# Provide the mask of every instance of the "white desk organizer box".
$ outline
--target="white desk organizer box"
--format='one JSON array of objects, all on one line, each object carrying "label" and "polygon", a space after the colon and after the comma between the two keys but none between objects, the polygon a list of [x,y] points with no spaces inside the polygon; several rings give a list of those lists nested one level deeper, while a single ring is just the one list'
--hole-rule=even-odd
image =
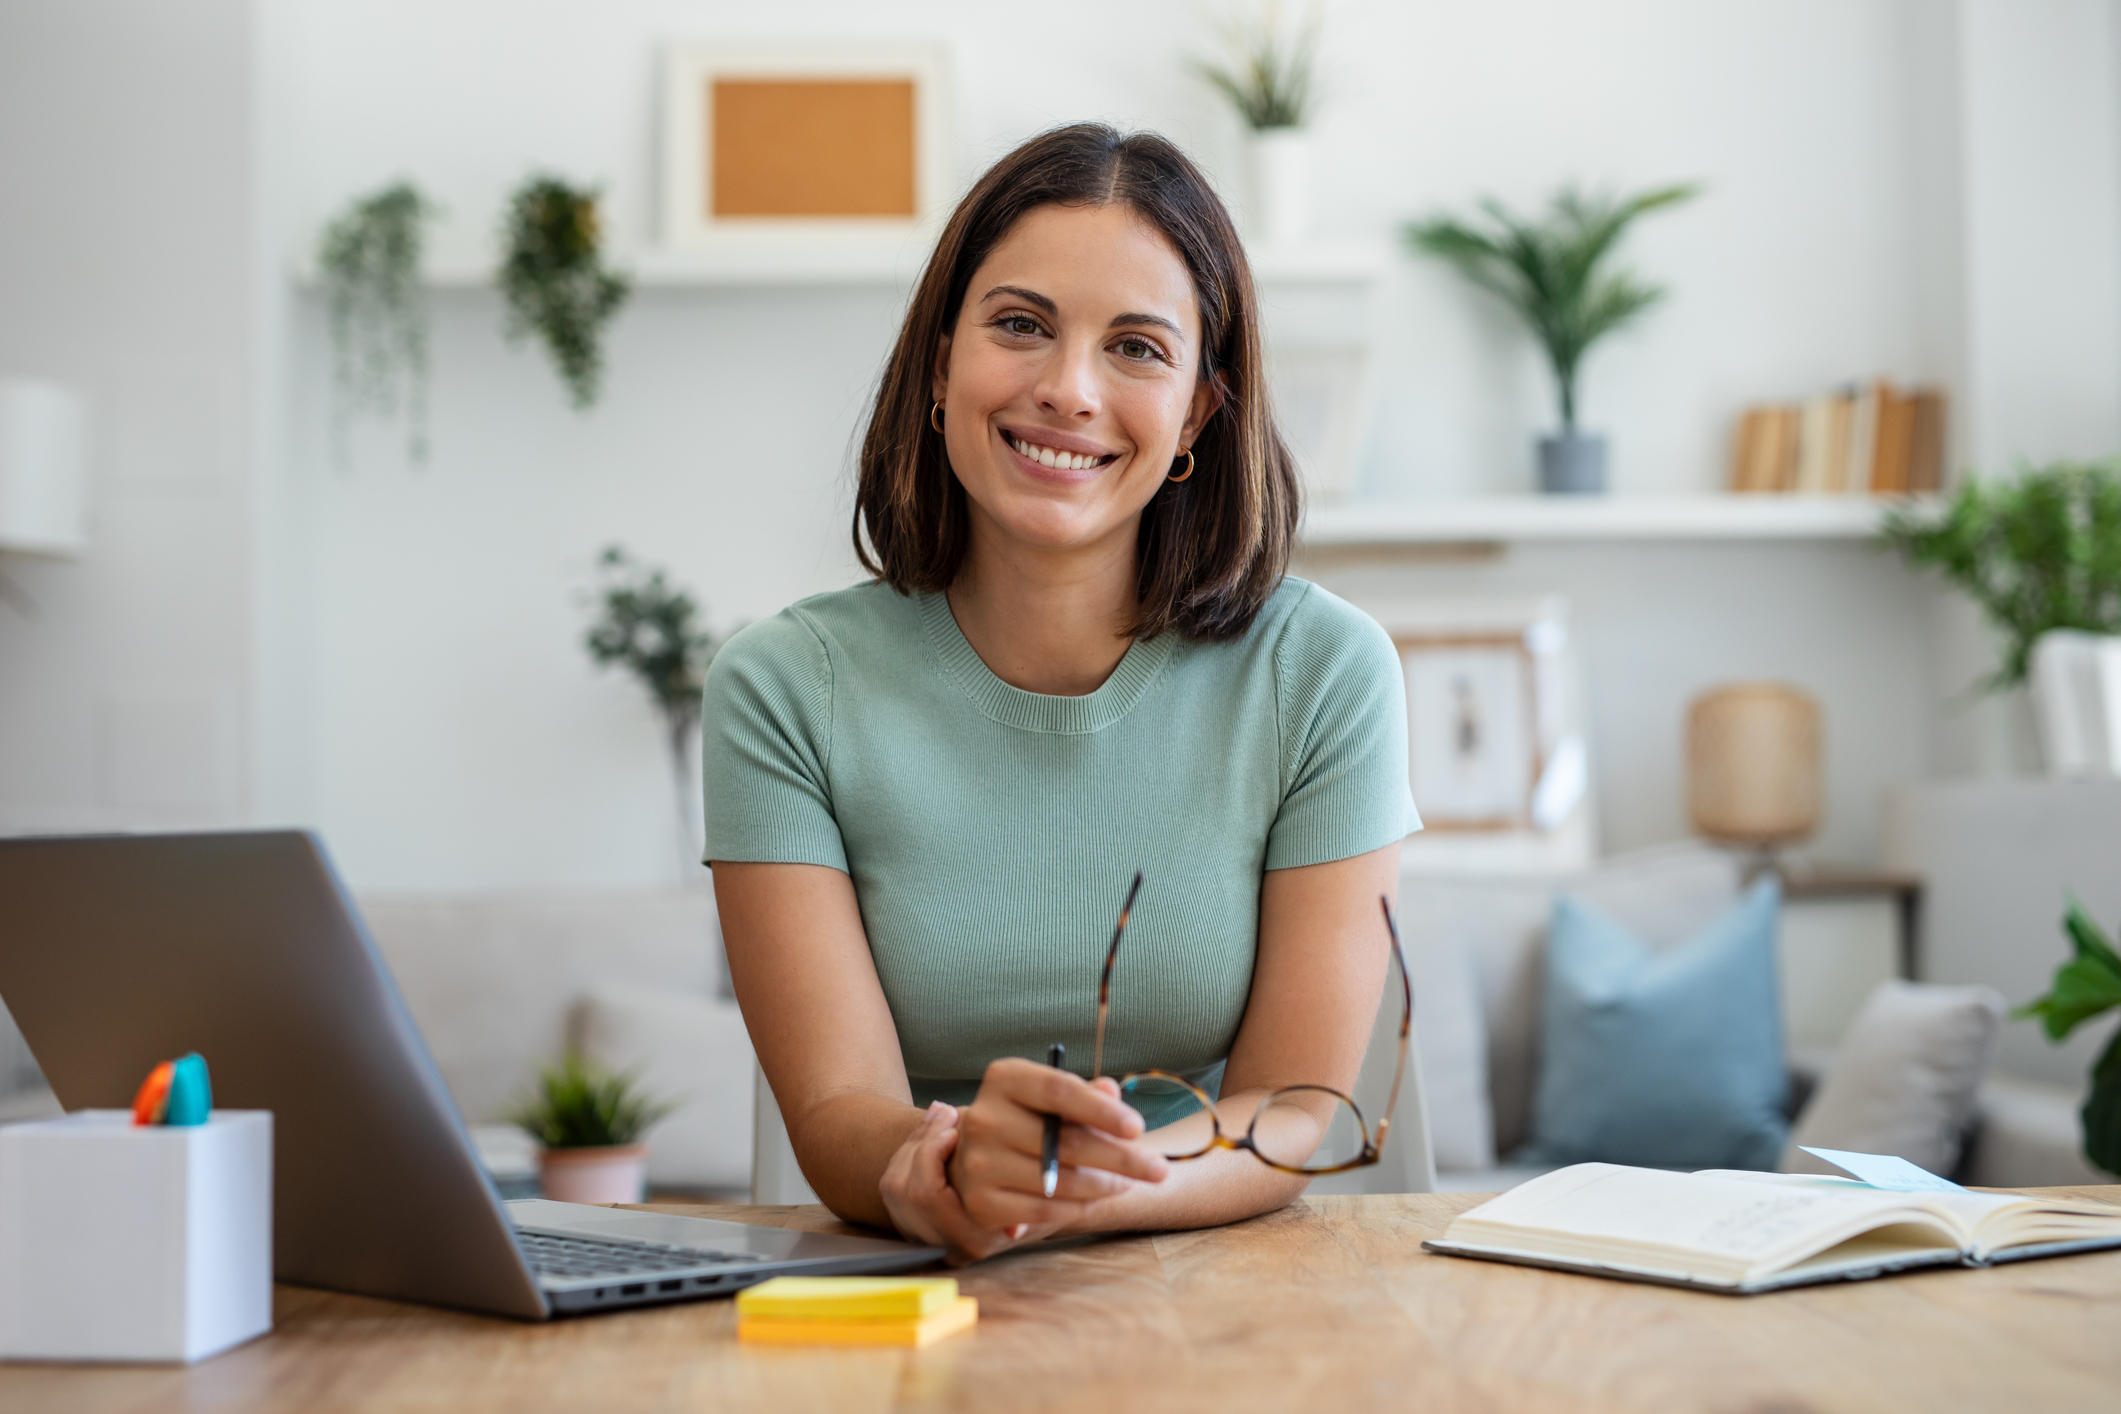
[{"label": "white desk organizer box", "polygon": [[134,1126],[129,1110],[83,1110],[60,1119],[0,1127],[0,1359],[196,1362],[271,1329],[272,1117],[267,1111],[214,1111],[204,1126]]}]

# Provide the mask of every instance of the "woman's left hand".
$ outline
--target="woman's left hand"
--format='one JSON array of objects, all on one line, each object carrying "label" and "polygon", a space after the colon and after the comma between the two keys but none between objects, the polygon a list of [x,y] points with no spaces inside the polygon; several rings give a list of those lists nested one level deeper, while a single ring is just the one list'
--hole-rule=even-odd
[{"label": "woman's left hand", "polygon": [[[959,1143],[958,1110],[940,1100],[930,1105],[920,1124],[894,1154],[878,1187],[896,1230],[911,1240],[947,1247],[950,1265],[964,1265],[997,1253],[1035,1236],[1025,1224],[1001,1229],[983,1227],[970,1217],[949,1178],[947,1166]],[[1039,1238],[1050,1234],[1051,1228],[1035,1233]]]}]

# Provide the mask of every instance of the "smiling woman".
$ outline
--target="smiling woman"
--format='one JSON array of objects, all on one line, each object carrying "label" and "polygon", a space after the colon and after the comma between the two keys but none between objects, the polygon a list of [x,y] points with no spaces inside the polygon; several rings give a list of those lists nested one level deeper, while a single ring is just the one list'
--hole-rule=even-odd
[{"label": "smiling woman", "polygon": [[[1296,475],[1265,398],[1253,283],[1228,215],[1191,161],[1162,138],[1082,124],[1036,137],[983,176],[947,224],[885,369],[861,457],[855,544],[877,582],[806,600],[734,637],[709,673],[708,837],[733,982],[807,1179],[840,1215],[946,1244],[964,1261],[1054,1233],[1209,1225],[1286,1204],[1304,1182],[1227,1148],[1181,1165],[1210,1121],[1185,1091],[1127,1095],[1089,1070],[1103,951],[1129,877],[1147,875],[1112,984],[1104,1057],[1111,1071],[1170,1070],[1212,1094],[1226,1133],[1285,1085],[1349,1088],[1362,1057],[1390,949],[1375,903],[1393,885],[1399,841],[1419,824],[1409,799],[1399,659],[1380,627],[1339,600],[1284,573],[1299,508]],[[1276,1121],[1325,1129],[1332,1103],[1301,1101]],[[1043,1133],[1062,1119],[1057,1183],[1042,1174]],[[1035,1061],[1058,1041],[1075,1071]]]}]

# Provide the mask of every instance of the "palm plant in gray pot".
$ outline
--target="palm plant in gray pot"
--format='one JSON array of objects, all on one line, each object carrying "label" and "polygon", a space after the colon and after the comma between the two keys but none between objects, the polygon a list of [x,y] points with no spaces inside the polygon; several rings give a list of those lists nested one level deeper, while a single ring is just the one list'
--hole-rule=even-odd
[{"label": "palm plant in gray pot", "polygon": [[1554,196],[1544,219],[1520,217],[1492,198],[1480,202],[1488,222],[1481,226],[1443,215],[1405,225],[1403,235],[1411,248],[1446,260],[1474,283],[1501,298],[1527,323],[1545,350],[1557,382],[1561,427],[1558,435],[1540,439],[1541,488],[1550,493],[1596,493],[1605,489],[1606,439],[1580,432],[1577,426],[1577,378],[1582,361],[1594,342],[1633,320],[1665,296],[1665,290],[1609,263],[1612,253],[1630,224],[1642,214],[1689,200],[1699,189],[1691,184],[1674,184],[1630,196],[1588,195],[1572,186]]}]

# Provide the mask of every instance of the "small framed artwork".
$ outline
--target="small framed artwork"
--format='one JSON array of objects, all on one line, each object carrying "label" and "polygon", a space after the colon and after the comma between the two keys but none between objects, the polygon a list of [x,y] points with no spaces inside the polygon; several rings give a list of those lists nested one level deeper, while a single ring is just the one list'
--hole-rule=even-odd
[{"label": "small framed artwork", "polygon": [[1400,655],[1407,701],[1410,785],[1425,828],[1406,842],[1402,866],[1413,873],[1551,873],[1586,867],[1597,855],[1597,837],[1587,738],[1568,603],[1549,594],[1534,599],[1493,601],[1403,600],[1364,604],[1391,636]]},{"label": "small framed artwork", "polygon": [[1408,700],[1411,785],[1427,828],[1442,830],[1508,830],[1528,827],[1533,793],[1544,764],[1536,727],[1538,710],[1533,660],[1521,634],[1404,634],[1395,639],[1404,667]]},{"label": "small framed artwork", "polygon": [[952,177],[947,52],[936,44],[686,43],[666,50],[663,101],[662,237],[672,247],[803,234],[907,234],[937,216],[950,195]]}]

